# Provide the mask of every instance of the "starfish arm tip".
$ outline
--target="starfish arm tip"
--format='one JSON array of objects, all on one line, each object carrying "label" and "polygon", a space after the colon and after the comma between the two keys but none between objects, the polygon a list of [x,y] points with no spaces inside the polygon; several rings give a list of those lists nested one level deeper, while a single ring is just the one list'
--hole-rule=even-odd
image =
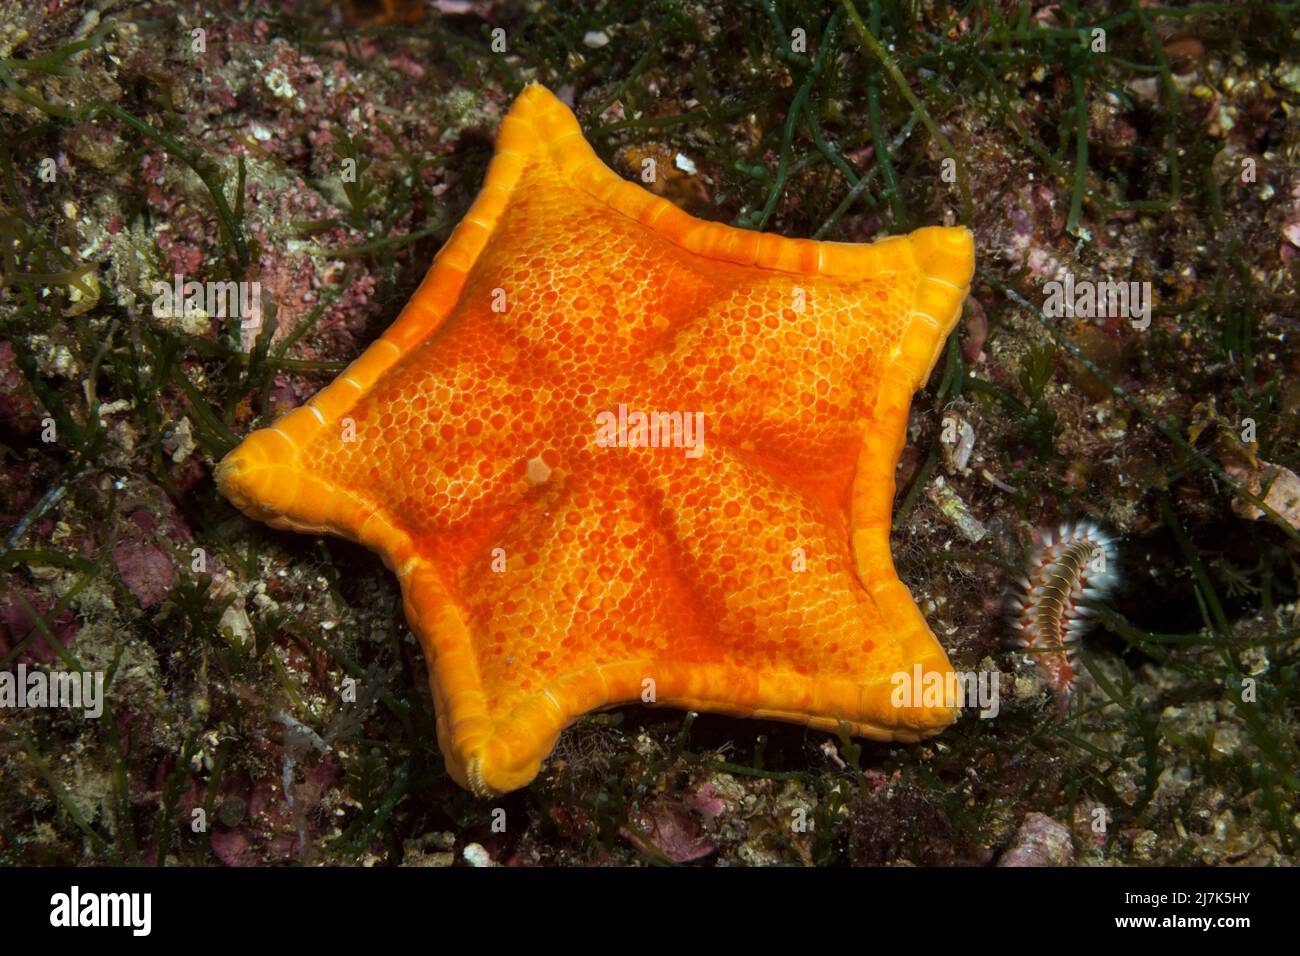
[{"label": "starfish arm tip", "polygon": [[898,346],[898,367],[907,375],[913,390],[920,387],[929,377],[948,337],[959,319],[974,271],[974,247],[972,234],[965,227],[926,227],[913,232],[907,237],[919,277],[911,319]]}]

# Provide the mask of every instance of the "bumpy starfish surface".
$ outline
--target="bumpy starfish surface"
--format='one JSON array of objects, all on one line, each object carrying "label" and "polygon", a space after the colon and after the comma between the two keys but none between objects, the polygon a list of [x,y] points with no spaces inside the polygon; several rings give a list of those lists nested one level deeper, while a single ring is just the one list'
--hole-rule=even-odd
[{"label": "bumpy starfish surface", "polygon": [[700,221],[610,171],[586,143],[573,113],[536,84],[524,90],[505,117],[483,189],[396,322],[339,377],[306,405],[250,436],[217,467],[219,488],[244,512],[281,529],[342,535],[375,549],[400,578],[407,617],[427,656],[441,748],[453,778],[482,795],[527,785],[567,724],[594,709],[632,701],[786,721],[883,740],[914,741],[942,730],[957,716],[953,703],[897,694],[896,674],[949,680],[949,661],[893,568],[889,544],[895,466],[903,446],[911,397],[928,376],[961,309],[973,269],[972,236],[962,228],[931,228],[865,245],[790,239]]}]

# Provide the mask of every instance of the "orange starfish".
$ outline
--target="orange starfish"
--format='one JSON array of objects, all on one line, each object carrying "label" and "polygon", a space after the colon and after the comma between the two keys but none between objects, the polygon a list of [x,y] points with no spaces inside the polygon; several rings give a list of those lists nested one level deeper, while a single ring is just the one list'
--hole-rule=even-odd
[{"label": "orange starfish", "polygon": [[250,436],[217,467],[218,487],[244,512],[281,529],[342,535],[375,549],[400,578],[407,617],[427,655],[440,745],[452,777],[482,796],[527,785],[567,724],[591,710],[633,701],[787,721],[884,740],[914,741],[938,732],[957,716],[951,704],[895,698],[896,674],[950,679],[951,665],[895,571],[888,546],[895,466],[904,441],[911,396],[928,376],[960,312],[974,266],[972,236],[962,228],[930,228],[866,245],[787,239],[698,220],[608,170],[585,141],[573,113],[536,84],[525,89],[504,119],[483,190],[392,327],[313,401]]}]

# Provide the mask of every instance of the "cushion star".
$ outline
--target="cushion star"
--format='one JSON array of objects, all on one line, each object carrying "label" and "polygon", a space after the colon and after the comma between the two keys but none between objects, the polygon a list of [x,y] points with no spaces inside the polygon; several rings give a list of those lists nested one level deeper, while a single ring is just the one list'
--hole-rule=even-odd
[{"label": "cushion star", "polygon": [[[895,674],[950,680],[950,663],[894,569],[889,546],[894,479],[913,393],[925,382],[960,312],[974,266],[972,237],[964,228],[929,228],[865,245],[789,239],[699,220],[610,171],[588,145],[572,112],[542,86],[525,88],[503,121],[484,187],[396,322],[328,387],[272,426],[252,434],[217,466],[218,487],[241,510],[278,528],[342,535],[376,550],[400,579],[406,615],[427,656],[441,749],[452,777],[482,796],[509,791],[532,781],[565,726],[592,709],[634,702],[781,720],[883,740],[916,741],[951,724],[956,708],[931,698],[894,700]],[[663,413],[651,435],[636,416]]]}]

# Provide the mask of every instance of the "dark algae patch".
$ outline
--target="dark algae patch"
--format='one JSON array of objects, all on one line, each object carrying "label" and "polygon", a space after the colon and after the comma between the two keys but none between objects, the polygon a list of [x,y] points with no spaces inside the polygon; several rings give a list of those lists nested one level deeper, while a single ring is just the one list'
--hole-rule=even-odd
[{"label": "dark algae patch", "polygon": [[[675,2],[465,3],[8,5],[0,20],[0,672],[103,676],[103,711],[5,704],[0,716],[0,863],[309,864],[989,865],[997,863],[1290,865],[1296,854],[1300,532],[1300,356],[1296,290],[1300,259],[1300,4]],[[958,670],[998,675],[997,715],[974,712],[922,745],[887,745],[775,723],[634,707],[588,716],[566,731],[533,785],[490,802],[476,800],[445,776],[421,654],[405,623],[396,579],[370,552],[342,541],[278,532],[244,518],[216,493],[212,467],[242,436],[313,396],[391,323],[479,189],[503,111],[530,80],[568,101],[601,159],[632,180],[654,159],[656,191],[695,216],[790,236],[860,242],[930,224],[964,224],[974,232],[978,269],[961,324],[913,408],[896,497],[893,549],[899,571]],[[1115,539],[1114,589],[1089,611],[1070,696],[1057,695],[1032,655],[1015,646],[1008,604],[1040,529],[1092,522]],[[179,275],[203,284],[200,298],[158,294]]]}]

